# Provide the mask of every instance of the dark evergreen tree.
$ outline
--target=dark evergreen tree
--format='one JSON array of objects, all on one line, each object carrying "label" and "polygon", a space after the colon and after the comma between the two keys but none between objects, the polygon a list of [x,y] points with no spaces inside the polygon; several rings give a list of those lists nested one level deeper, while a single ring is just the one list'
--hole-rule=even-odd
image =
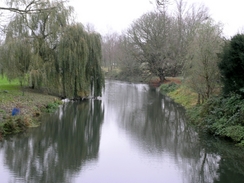
[{"label": "dark evergreen tree", "polygon": [[224,94],[236,93],[240,94],[244,96],[244,34],[236,34],[230,41],[226,42],[221,55],[220,56],[221,60],[219,64],[219,68],[222,76],[222,81],[224,85],[223,90]]}]

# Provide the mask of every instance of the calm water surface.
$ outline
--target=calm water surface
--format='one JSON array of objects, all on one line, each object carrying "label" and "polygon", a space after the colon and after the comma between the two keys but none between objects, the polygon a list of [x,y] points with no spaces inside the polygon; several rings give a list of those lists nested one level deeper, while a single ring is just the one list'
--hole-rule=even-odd
[{"label": "calm water surface", "polygon": [[132,84],[115,81],[106,81],[106,89],[101,100],[94,100],[77,103],[65,103],[56,113],[44,118],[41,126],[30,130],[26,133],[8,139],[0,143],[0,182],[9,183],[15,182],[72,183],[80,182],[85,183],[239,183],[244,182],[244,151],[217,139],[198,134],[195,130],[186,124],[184,110],[166,97],[158,93],[155,89],[143,84]]}]

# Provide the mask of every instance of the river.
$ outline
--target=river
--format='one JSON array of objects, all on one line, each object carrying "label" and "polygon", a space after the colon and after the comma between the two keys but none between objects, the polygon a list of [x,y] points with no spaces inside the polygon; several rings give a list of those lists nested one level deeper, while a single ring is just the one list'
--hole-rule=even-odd
[{"label": "river", "polygon": [[244,179],[244,152],[230,143],[199,133],[187,123],[184,109],[167,97],[160,94],[156,89],[144,84],[134,84],[116,81],[106,81],[106,88],[102,97],[98,100],[89,100],[81,102],[67,102],[54,113],[43,117],[40,127],[31,129],[25,133],[8,138],[0,143],[0,183],[26,182],[31,183],[76,183],[80,182],[85,183],[241,183]]}]

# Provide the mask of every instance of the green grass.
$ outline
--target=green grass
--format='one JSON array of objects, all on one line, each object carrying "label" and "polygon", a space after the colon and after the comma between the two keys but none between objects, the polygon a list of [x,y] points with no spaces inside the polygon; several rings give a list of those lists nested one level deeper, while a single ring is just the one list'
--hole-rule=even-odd
[{"label": "green grass", "polygon": [[[0,76],[0,139],[5,136],[10,134],[14,134],[25,131],[29,127],[34,127],[38,126],[39,122],[38,121],[39,117],[43,111],[47,112],[51,112],[55,110],[61,103],[59,99],[53,96],[47,95],[29,90],[26,91],[24,95],[19,84],[18,80],[16,80],[9,82],[7,78]],[[20,114],[17,116],[11,116],[12,109],[18,105],[20,109]]]},{"label": "green grass", "polygon": [[179,85],[174,83],[168,83],[166,84],[162,84],[160,87],[160,92],[164,94],[166,94],[174,91],[178,89],[179,87]]},{"label": "green grass", "polygon": [[183,85],[180,86],[180,87],[175,90],[168,93],[167,95],[170,97],[176,102],[180,104],[186,108],[187,109],[194,107],[197,103],[197,94],[193,92],[187,88]]},{"label": "green grass", "polygon": [[14,90],[18,89],[16,90],[20,89],[20,86],[18,80],[9,81],[6,77],[4,77],[0,76],[0,91],[5,90]]},{"label": "green grass", "polygon": [[0,76],[0,100],[1,104],[0,106],[1,108],[3,104],[4,105],[8,102],[12,102],[16,97],[17,96],[21,95],[20,85],[19,84],[18,80],[14,80],[10,82],[6,77],[4,77]]}]

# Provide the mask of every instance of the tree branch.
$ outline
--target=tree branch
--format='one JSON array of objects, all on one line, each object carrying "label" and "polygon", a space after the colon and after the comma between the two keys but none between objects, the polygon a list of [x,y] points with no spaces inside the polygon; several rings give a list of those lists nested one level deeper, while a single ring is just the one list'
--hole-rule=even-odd
[{"label": "tree branch", "polygon": [[167,3],[169,3],[169,0],[156,0],[157,5],[162,6],[163,6]]},{"label": "tree branch", "polygon": [[22,14],[26,14],[39,13],[52,10],[56,8],[56,7],[45,8],[37,9],[27,9],[28,7],[32,4],[29,4],[26,8],[26,9],[10,8],[11,7],[0,7],[0,10],[3,10],[17,13]]}]

